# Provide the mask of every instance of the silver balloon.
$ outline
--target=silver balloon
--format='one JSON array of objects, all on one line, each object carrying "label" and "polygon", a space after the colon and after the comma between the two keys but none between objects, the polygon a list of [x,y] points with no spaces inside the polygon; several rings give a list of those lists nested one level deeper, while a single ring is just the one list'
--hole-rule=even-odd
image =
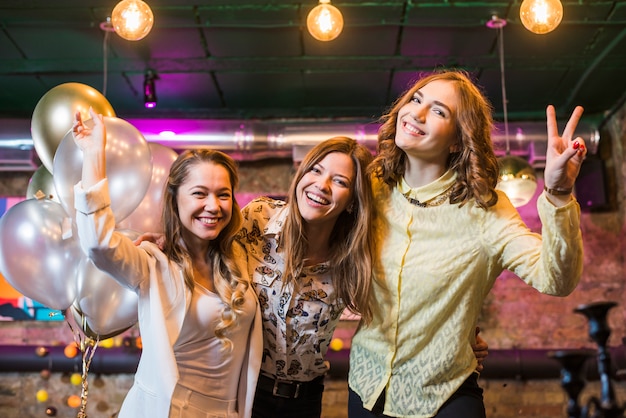
[{"label": "silver balloon", "polygon": [[[111,207],[117,222],[125,218],[136,209],[143,198],[149,186],[151,180],[152,166],[150,148],[142,134],[131,124],[125,120],[113,117],[103,117],[107,133],[106,158],[106,168],[111,200]],[[82,152],[74,142],[71,131],[61,141],[54,158],[54,167],[53,174],[54,184],[61,203],[69,215],[74,217],[74,185],[78,183],[82,176]],[[93,120],[84,121],[89,128],[93,127]]]},{"label": "silver balloon", "polygon": [[65,310],[72,304],[76,295],[75,272],[82,255],[71,221],[59,203],[45,199],[27,199],[10,208],[0,219],[0,270],[9,284],[24,295],[52,309]]},{"label": "silver balloon", "polygon": [[93,339],[102,341],[116,336],[122,333],[131,327],[130,326],[122,329],[117,329],[108,333],[101,333],[94,331],[91,327],[91,319],[86,316],[81,312],[79,307],[74,303],[69,309],[69,310],[73,317],[76,324],[85,335]]},{"label": "silver balloon", "polygon": [[163,233],[163,227],[161,223],[161,215],[163,203],[163,197],[164,189],[169,173],[170,167],[179,155],[172,149],[160,144],[151,142],[149,144],[152,157],[152,173],[151,182],[147,191],[142,201],[134,211],[127,217],[118,223],[117,227],[121,229],[129,229],[137,231],[141,233],[148,232]]},{"label": "silver balloon", "polygon": [[[83,331],[93,333],[103,339],[112,334],[121,333],[136,323],[138,319],[138,297],[136,293],[118,283],[113,277],[97,268],[89,258],[84,257],[77,271],[77,296],[73,305],[84,322]],[[119,231],[134,241],[139,234],[133,231]]]},{"label": "silver balloon", "polygon": [[42,165],[35,171],[29,181],[27,189],[26,198],[36,198],[40,199],[45,198],[60,203],[54,184],[52,175],[46,167]]},{"label": "silver balloon", "polygon": [[31,132],[35,149],[42,163],[49,171],[53,173],[53,159],[58,146],[66,133],[71,129],[75,112],[80,112],[84,120],[89,118],[89,108],[91,107],[99,114],[112,117],[116,116],[111,104],[99,91],[92,87],[81,83],[72,82],[58,85],[50,90],[41,97],[34,110],[31,121]]}]

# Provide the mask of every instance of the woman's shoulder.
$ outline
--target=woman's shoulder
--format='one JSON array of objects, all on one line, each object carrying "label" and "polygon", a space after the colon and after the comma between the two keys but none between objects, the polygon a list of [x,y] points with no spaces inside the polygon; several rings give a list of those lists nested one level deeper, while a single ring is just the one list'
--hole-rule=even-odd
[{"label": "woman's shoulder", "polygon": [[276,213],[287,207],[287,203],[285,201],[274,199],[270,197],[263,196],[255,199],[250,202],[242,209],[242,213],[245,220],[262,218],[263,219],[268,220]]},{"label": "woman's shoulder", "polygon": [[284,207],[287,203],[283,200],[277,199],[267,196],[261,196],[254,199],[247,204],[244,208],[255,207],[265,207],[269,208]]}]

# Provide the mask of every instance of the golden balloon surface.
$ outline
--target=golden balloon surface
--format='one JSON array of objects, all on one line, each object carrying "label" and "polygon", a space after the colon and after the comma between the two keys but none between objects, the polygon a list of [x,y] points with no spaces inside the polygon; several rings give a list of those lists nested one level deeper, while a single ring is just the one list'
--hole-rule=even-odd
[{"label": "golden balloon surface", "polygon": [[54,155],[58,146],[64,137],[71,129],[75,112],[79,111],[84,120],[90,119],[89,108],[92,107],[97,114],[114,117],[115,113],[109,101],[97,89],[81,83],[70,82],[59,85],[45,93],[35,107],[31,121],[31,133],[35,149],[43,165],[52,173]]},{"label": "golden balloon surface", "polygon": [[42,165],[35,171],[29,181],[26,196],[27,199],[34,198],[45,198],[60,203],[54,184],[52,175],[45,166]]}]

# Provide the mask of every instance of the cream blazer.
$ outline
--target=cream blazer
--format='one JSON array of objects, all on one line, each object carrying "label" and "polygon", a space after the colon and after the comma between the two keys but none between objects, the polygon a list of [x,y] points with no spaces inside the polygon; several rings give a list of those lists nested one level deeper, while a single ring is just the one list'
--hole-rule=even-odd
[{"label": "cream blazer", "polygon": [[[167,418],[172,394],[179,376],[173,350],[174,345],[179,335],[185,315],[190,305],[191,293],[185,285],[181,267],[168,259],[157,246],[149,242],[142,242],[139,247],[122,234],[115,231],[115,219],[111,210],[107,178],[85,191],[79,183],[74,187],[77,229],[81,247],[95,265],[138,294],[138,320],[143,348],[133,385],[126,396],[119,413],[118,418]],[[241,371],[238,398],[239,417],[250,417],[256,385],[261,363],[263,341],[259,306],[257,301],[257,310],[245,349],[248,354]],[[241,273],[247,272],[246,252],[237,244],[232,245],[237,245],[238,263]]]}]

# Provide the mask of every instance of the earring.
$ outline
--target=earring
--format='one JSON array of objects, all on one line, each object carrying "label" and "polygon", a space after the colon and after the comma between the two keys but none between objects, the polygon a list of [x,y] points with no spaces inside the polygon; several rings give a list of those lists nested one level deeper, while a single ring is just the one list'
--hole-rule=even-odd
[{"label": "earring", "polygon": [[346,210],[348,214],[352,214],[354,210],[355,206],[354,205],[354,201],[352,201],[348,207],[347,206]]}]

